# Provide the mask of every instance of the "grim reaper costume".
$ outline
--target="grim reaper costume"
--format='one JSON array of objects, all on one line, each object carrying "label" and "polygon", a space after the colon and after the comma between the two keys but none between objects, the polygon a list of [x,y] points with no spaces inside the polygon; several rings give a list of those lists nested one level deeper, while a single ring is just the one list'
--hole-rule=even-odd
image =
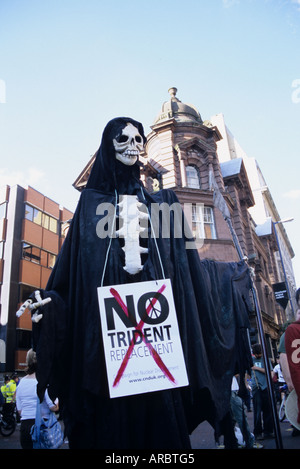
[{"label": "grim reaper costume", "polygon": [[[46,388],[53,399],[58,396],[70,448],[127,449],[190,449],[189,435],[201,421],[208,420],[217,431],[223,419],[228,415],[232,375],[239,372],[242,376],[251,365],[251,356],[247,338],[250,279],[245,263],[221,263],[210,261],[200,261],[198,252],[192,249],[186,250],[184,232],[181,237],[174,237],[174,221],[171,216],[170,238],[148,236],[141,241],[141,268],[131,274],[125,269],[127,260],[120,237],[98,237],[97,226],[102,216],[97,208],[104,203],[117,207],[121,195],[134,195],[148,208],[151,218],[151,204],[164,202],[170,205],[179,201],[171,190],[162,190],[154,195],[148,194],[140,180],[140,166],[138,155],[146,140],[142,125],[130,118],[116,118],[109,122],[104,130],[101,143],[86,187],[82,193],[69,230],[45,291],[41,291],[42,298],[50,297],[52,301],[41,308],[42,319],[33,325],[33,337],[38,363],[38,393],[41,399]],[[190,385],[184,387],[110,399],[108,389],[97,294],[99,285],[113,285],[161,279],[163,274],[171,280],[184,356]]]}]

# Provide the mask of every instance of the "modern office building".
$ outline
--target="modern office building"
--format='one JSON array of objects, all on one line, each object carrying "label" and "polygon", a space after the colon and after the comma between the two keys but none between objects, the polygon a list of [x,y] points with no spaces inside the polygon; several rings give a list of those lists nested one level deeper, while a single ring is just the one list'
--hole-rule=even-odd
[{"label": "modern office building", "polygon": [[28,297],[34,291],[45,287],[64,239],[62,224],[74,215],[69,211],[31,187],[26,188],[16,185],[11,187],[5,186],[0,189],[0,371],[20,370],[24,368],[27,350],[31,347],[31,316],[27,310],[20,318],[16,318],[16,313],[20,306]]}]

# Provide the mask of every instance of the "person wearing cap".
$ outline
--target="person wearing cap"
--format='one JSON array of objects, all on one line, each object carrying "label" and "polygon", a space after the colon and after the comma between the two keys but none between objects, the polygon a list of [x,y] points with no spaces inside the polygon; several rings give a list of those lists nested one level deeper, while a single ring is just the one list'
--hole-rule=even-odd
[{"label": "person wearing cap", "polygon": [[6,375],[5,378],[5,383],[1,388],[1,392],[3,396],[4,400],[2,411],[4,420],[6,420],[13,414],[14,408],[16,385],[14,381],[10,379],[8,375]]}]

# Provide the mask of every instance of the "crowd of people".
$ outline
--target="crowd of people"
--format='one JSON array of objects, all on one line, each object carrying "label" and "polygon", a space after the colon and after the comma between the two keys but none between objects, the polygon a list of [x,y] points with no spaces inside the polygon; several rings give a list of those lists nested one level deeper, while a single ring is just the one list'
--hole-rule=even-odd
[{"label": "crowd of people", "polygon": [[[273,418],[269,395],[266,373],[266,365],[263,357],[261,345],[257,343],[252,346],[253,360],[253,364],[250,377],[246,375],[242,381],[239,376],[233,377],[231,393],[231,406],[232,422],[235,433],[231,442],[229,443],[230,447],[237,447],[241,444],[247,448],[261,448],[264,446],[258,442],[265,439],[274,438]],[[271,372],[273,388],[276,403],[280,406],[286,387],[290,393],[294,388],[298,398],[298,422],[300,425],[300,289],[298,289],[296,295],[297,309],[294,323],[286,325],[286,331],[281,335],[276,358],[276,363],[273,368],[271,361],[269,361],[269,367]],[[250,429],[246,411],[253,411],[253,433]],[[299,429],[292,425],[292,436],[300,436]],[[251,410],[251,401],[253,408]],[[239,433],[235,430],[239,429]],[[240,441],[239,434],[241,435]]]}]

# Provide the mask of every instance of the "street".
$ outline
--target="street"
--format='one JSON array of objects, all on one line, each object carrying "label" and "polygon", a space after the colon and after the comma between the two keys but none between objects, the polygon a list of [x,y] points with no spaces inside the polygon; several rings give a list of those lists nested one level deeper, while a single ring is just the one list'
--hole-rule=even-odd
[{"label": "street", "polygon": [[[203,422],[195,429],[191,436],[191,443],[193,449],[215,449],[217,448],[216,444],[214,440],[214,431],[212,427],[207,422]],[[293,437],[292,434],[292,428],[289,422],[286,420],[280,423],[280,427],[282,442],[282,449],[300,449],[300,435]],[[263,449],[277,449],[276,441],[274,437],[274,439],[270,439],[260,440],[259,443],[263,445]],[[247,412],[247,417],[249,424],[251,432],[253,429],[253,412]],[[221,436],[220,442],[222,445],[223,439]]]},{"label": "street", "polygon": [[[204,449],[220,451],[217,447],[214,438],[214,432],[212,427],[207,422],[203,422],[195,429],[191,436],[191,445],[194,450]],[[300,435],[293,437],[292,434],[292,428],[288,421],[285,421],[280,423],[283,450],[300,449]],[[0,450],[14,450],[21,449],[19,439],[20,425],[18,425],[15,432],[9,437],[4,437],[0,434]],[[277,448],[275,439],[268,439],[266,440],[261,440],[259,443],[263,445],[263,449],[269,449],[276,450]],[[253,412],[247,412],[247,417],[251,431],[253,428]],[[66,443],[59,449],[68,449],[68,444]],[[222,436],[220,443],[223,443]],[[242,451],[241,449],[236,451]]]}]

